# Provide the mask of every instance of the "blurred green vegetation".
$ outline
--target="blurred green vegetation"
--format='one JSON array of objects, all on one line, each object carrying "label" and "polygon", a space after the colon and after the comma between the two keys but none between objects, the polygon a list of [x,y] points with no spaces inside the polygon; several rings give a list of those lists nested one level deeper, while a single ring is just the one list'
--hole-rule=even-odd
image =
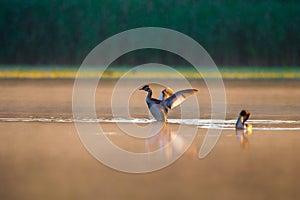
[{"label": "blurred green vegetation", "polygon": [[[289,65],[300,66],[300,1],[267,1],[261,0],[244,1],[240,0],[234,1],[228,0],[206,1],[190,0],[180,1],[168,0],[164,1],[118,0],[111,1],[87,0],[0,0],[0,64],[32,64],[36,65],[47,64],[80,64],[91,49],[107,38],[119,32],[138,27],[152,26],[170,28],[184,33],[198,41],[208,52],[218,65],[266,65],[270,66]],[[157,52],[152,53],[157,62],[168,62],[182,64],[176,57]],[[150,56],[146,53],[126,59],[122,59],[114,64],[137,64]]]}]

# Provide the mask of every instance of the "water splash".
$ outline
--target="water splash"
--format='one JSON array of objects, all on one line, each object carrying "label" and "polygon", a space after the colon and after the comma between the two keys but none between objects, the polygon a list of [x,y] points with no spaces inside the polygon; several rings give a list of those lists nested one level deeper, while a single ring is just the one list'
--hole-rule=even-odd
[{"label": "water splash", "polygon": [[[0,118],[0,122],[32,122],[55,123],[72,123],[76,122],[83,123],[134,123],[147,124],[156,121],[152,119],[138,118],[127,119],[123,118],[102,118],[92,119],[86,118],[76,119],[70,118],[66,119],[62,118],[55,118],[53,117],[47,118],[29,117],[21,118],[16,117],[14,118]],[[192,125],[196,126],[201,129],[209,129],[230,130],[235,130],[235,124],[236,120],[234,119],[229,120],[209,119],[169,119],[166,121],[170,124],[177,124]],[[249,124],[250,123],[254,125],[253,130],[272,131],[281,130],[279,131],[288,130],[300,130],[300,120],[268,120],[249,120]]]}]

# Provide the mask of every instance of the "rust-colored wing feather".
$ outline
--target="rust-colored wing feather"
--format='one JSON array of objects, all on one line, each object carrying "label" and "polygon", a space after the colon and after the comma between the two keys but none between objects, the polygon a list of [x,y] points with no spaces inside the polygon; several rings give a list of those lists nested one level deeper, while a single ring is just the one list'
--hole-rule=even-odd
[{"label": "rust-colored wing feather", "polygon": [[173,94],[168,98],[165,100],[166,104],[169,109],[172,109],[179,105],[184,101],[186,100],[186,98],[192,95],[197,93],[199,91],[195,89],[185,89],[187,90],[182,90],[177,92]]}]

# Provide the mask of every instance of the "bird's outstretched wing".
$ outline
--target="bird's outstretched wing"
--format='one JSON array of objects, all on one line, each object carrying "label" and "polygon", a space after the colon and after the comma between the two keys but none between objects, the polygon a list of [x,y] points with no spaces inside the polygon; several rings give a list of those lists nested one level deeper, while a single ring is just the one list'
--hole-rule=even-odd
[{"label": "bird's outstretched wing", "polygon": [[192,95],[197,93],[199,91],[195,89],[185,89],[187,90],[182,90],[175,93],[170,96],[169,98],[165,99],[166,104],[169,109],[172,109],[181,104],[182,102],[186,100],[186,98]]},{"label": "bird's outstretched wing", "polygon": [[158,99],[159,100],[163,101],[164,100],[166,99],[173,94],[174,94],[174,92],[171,88],[167,88],[163,90],[162,90],[161,94]]}]

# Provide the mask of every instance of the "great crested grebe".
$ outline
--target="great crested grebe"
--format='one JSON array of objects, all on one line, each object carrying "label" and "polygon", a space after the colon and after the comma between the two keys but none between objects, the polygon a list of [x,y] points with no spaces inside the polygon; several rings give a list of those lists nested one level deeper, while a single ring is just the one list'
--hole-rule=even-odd
[{"label": "great crested grebe", "polygon": [[239,115],[236,123],[236,129],[239,129],[250,130],[248,131],[252,130],[252,125],[247,123],[245,123],[248,119],[250,115],[250,112],[247,110],[242,110]]},{"label": "great crested grebe", "polygon": [[151,113],[154,118],[158,121],[166,121],[169,109],[172,109],[179,105],[188,97],[198,92],[198,90],[194,89],[188,89],[179,91],[174,93],[170,88],[167,88],[163,90],[159,98],[159,99],[152,98],[152,89],[148,86],[150,85],[144,85],[143,87],[139,89],[148,92],[148,94],[146,98],[146,102]]}]

